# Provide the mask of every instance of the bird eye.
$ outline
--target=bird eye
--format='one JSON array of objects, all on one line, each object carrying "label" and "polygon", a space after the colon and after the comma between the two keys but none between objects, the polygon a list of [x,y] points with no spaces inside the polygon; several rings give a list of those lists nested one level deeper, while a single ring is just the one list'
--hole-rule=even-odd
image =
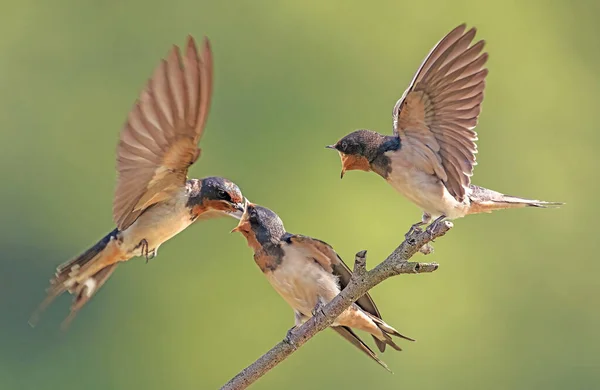
[{"label": "bird eye", "polygon": [[229,200],[229,196],[227,192],[223,190],[218,190],[217,193],[218,198],[224,200]]}]

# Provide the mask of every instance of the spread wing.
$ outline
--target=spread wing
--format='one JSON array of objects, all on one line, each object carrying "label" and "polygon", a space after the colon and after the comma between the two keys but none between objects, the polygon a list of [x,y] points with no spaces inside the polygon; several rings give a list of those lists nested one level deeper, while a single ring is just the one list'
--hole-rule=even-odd
[{"label": "spread wing", "polygon": [[194,39],[190,36],[184,54],[175,45],[166,60],[162,60],[129,114],[127,122],[122,130],[117,153],[117,163],[118,179],[113,205],[113,218],[118,228],[123,230],[130,226],[144,210],[156,203],[168,198],[175,191],[185,186],[188,168],[199,158],[200,150],[197,145],[202,134],[209,110],[212,85],[212,56],[208,40],[205,38],[202,56],[200,56]]},{"label": "spread wing", "polygon": [[[301,235],[291,235],[289,239],[295,244],[297,248],[302,248],[305,252],[307,257],[311,257],[317,261],[326,271],[331,273],[339,278],[340,289],[344,289],[347,286],[351,278],[352,272],[330,245],[322,241],[309,237]],[[375,304],[368,293],[357,300],[356,303],[362,310],[378,318],[382,318]]]},{"label": "spread wing", "polygon": [[459,201],[463,201],[466,191],[469,187],[475,161],[477,133],[473,130],[478,122],[488,70],[484,66],[488,57],[487,53],[482,52],[485,42],[481,40],[471,46],[477,30],[473,28],[465,32],[467,26],[463,24],[454,29],[435,46],[426,58],[415,75],[409,87],[395,106],[393,112],[393,123],[394,133],[400,137],[403,147],[411,148],[415,159],[414,164],[426,171],[439,177],[444,183],[449,192]]}]

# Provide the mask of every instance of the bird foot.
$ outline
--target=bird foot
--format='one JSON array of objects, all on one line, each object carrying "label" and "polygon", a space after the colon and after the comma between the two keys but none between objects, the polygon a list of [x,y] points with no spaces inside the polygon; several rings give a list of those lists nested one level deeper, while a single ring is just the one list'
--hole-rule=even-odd
[{"label": "bird foot", "polygon": [[284,339],[282,340],[286,343],[292,346],[293,347],[295,347],[295,343],[292,340],[293,332],[296,328],[296,326],[294,326],[288,330]]},{"label": "bird foot", "polygon": [[148,261],[154,259],[157,255],[157,250],[155,249],[150,252],[146,254],[146,263],[148,263]]},{"label": "bird foot", "polygon": [[434,220],[426,229],[425,231],[430,235],[431,242],[435,242],[433,240],[433,232],[439,225],[441,223],[445,220],[446,216],[444,215],[442,215]]},{"label": "bird foot", "polygon": [[418,222],[418,223],[413,224],[409,230],[405,235],[405,239],[407,239],[412,235],[415,233],[421,233],[422,231],[421,225],[422,226],[426,223],[422,222]]},{"label": "bird foot", "polygon": [[141,256],[144,256],[146,259],[146,263],[147,263],[157,255],[157,251],[158,250],[154,249],[150,251],[148,241],[144,239],[140,241],[139,246],[141,246]]},{"label": "bird foot", "polygon": [[315,305],[315,306],[312,311],[312,315],[315,316],[320,313],[321,315],[325,315],[324,311],[323,313],[323,309],[325,306],[325,304],[319,299]]}]

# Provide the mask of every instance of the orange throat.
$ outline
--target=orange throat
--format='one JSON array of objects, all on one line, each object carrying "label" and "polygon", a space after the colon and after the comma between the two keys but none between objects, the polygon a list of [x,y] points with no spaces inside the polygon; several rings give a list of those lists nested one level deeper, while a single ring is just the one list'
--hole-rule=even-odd
[{"label": "orange throat", "polygon": [[342,172],[353,170],[371,171],[370,162],[363,156],[351,155],[344,154],[340,152],[340,156],[342,163]]}]

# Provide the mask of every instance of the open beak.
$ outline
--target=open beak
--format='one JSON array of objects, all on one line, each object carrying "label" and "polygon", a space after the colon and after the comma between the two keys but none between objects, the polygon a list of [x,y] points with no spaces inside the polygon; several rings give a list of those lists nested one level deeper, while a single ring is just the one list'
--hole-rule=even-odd
[{"label": "open beak", "polygon": [[341,175],[340,173],[340,179],[344,179],[343,178],[347,169],[351,163],[351,156],[341,153],[340,152],[340,156],[342,165]]},{"label": "open beak", "polygon": [[227,212],[228,215],[233,217],[239,220],[242,218],[245,207],[245,205],[246,199],[244,202],[236,203],[233,204],[234,210],[228,211]]},{"label": "open beak", "polygon": [[234,228],[232,229],[230,233],[239,232],[240,232],[242,228],[248,225],[248,207],[251,206],[255,206],[251,202],[246,199],[245,200],[245,207],[243,208],[243,212],[240,217],[238,225]]}]

